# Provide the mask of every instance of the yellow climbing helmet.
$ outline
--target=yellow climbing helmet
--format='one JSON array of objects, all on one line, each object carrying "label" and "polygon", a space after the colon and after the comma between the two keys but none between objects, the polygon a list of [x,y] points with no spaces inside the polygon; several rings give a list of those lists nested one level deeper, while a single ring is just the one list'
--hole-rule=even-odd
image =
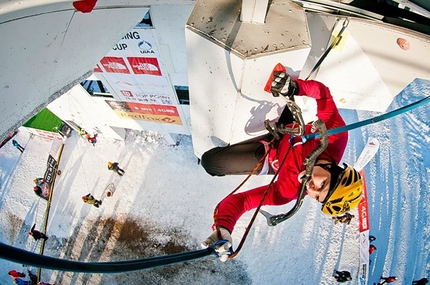
[{"label": "yellow climbing helmet", "polygon": [[363,182],[359,173],[352,167],[344,163],[344,168],[337,177],[332,174],[332,178],[334,186],[330,187],[329,193],[322,204],[322,212],[330,216],[337,216],[342,215],[358,206],[358,205],[361,200],[363,189]]},{"label": "yellow climbing helmet", "polygon": [[109,161],[108,163],[108,167],[111,167],[112,166],[112,162]]}]

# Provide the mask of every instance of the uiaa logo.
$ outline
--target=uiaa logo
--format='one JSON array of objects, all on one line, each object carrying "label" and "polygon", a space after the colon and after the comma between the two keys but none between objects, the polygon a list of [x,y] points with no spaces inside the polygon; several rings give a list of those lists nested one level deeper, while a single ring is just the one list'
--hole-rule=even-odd
[{"label": "uiaa logo", "polygon": [[147,41],[143,40],[138,43],[138,46],[140,50],[140,53],[145,54],[151,53],[154,54],[155,52],[151,49],[153,48],[151,43]]}]

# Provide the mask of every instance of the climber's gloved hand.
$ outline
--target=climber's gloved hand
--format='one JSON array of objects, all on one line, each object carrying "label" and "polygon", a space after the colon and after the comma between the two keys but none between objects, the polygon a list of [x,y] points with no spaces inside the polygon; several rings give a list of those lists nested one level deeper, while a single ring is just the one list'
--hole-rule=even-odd
[{"label": "climber's gloved hand", "polygon": [[273,96],[275,97],[279,97],[279,93],[280,94],[286,97],[289,97],[289,99],[293,100],[293,95],[297,94],[298,88],[297,83],[293,80],[291,78],[288,73],[282,72],[274,72],[273,75],[271,86],[271,91]]},{"label": "climber's gloved hand", "polygon": [[232,238],[228,230],[222,227],[219,228],[220,236],[219,238],[218,233],[217,229],[205,240],[201,243],[202,248],[206,248],[210,246],[214,246],[215,252],[215,254],[219,257],[222,262],[225,262],[228,258],[233,252],[232,245]]}]

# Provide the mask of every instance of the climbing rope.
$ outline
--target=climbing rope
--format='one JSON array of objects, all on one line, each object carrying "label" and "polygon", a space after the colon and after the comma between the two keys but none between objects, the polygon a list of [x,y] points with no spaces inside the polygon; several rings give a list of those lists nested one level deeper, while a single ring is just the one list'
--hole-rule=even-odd
[{"label": "climbing rope", "polygon": [[0,243],[0,258],[1,258],[20,264],[25,264],[31,266],[55,270],[74,272],[95,273],[116,273],[133,271],[163,266],[183,262],[200,258],[210,255],[215,251],[213,245],[205,249],[181,253],[171,254],[165,256],[161,256],[148,258],[113,262],[84,262],[72,261],[40,255]]},{"label": "climbing rope", "polygon": [[[348,18],[347,17],[344,21],[341,29],[330,45],[323,54],[313,68],[305,80],[308,80],[313,73],[318,69],[323,61],[332,49],[334,47],[338,45],[342,39],[342,35],[347,26],[348,26],[349,22]],[[336,24],[339,22],[339,18],[336,20]]]},{"label": "climbing rope", "polygon": [[[329,136],[355,129],[368,125],[372,124],[388,119],[406,112],[416,108],[429,102],[430,100],[430,96],[427,97],[407,105],[381,115],[344,126],[329,130],[328,131]],[[317,138],[321,136],[320,132],[315,132],[317,133],[307,134],[302,136],[302,140],[305,141]]]},{"label": "climbing rope", "polygon": [[[271,180],[264,193],[257,208],[256,209],[247,227],[246,228],[244,235],[243,235],[239,244],[237,248],[228,258],[231,259],[235,258],[238,254],[242,248],[248,235],[251,228],[261,208],[269,190],[276,178],[277,178],[279,171],[282,167],[290,150],[291,150],[291,143],[289,147],[289,148],[280,165],[278,170],[275,174]],[[216,229],[219,231],[219,228]]]}]

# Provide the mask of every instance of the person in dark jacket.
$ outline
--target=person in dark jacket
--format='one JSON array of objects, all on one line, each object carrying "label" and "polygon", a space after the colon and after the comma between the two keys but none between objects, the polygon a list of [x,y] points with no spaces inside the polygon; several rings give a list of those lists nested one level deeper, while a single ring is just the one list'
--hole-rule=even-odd
[{"label": "person in dark jacket", "polygon": [[90,194],[88,194],[84,196],[82,196],[82,199],[84,203],[91,204],[97,208],[99,208],[99,207],[102,203],[102,201],[100,200],[95,199],[94,196],[89,193]]},{"label": "person in dark jacket", "polygon": [[32,236],[36,241],[40,239],[44,239],[46,241],[48,238],[49,237],[45,234],[37,230],[35,230],[35,228],[36,224],[34,224],[31,229],[30,232],[27,233]]},{"label": "person in dark jacket", "polygon": [[125,172],[124,170],[119,167],[119,163],[117,162],[113,162],[113,163],[109,161],[108,164],[108,168],[109,170],[113,170],[115,172],[120,176],[123,176]]},{"label": "person in dark jacket", "polygon": [[33,188],[35,194],[40,197],[44,198],[42,194],[42,188],[39,186],[35,185]]},{"label": "person in dark jacket", "polygon": [[12,140],[12,143],[14,147],[18,149],[22,154],[25,149],[25,148],[22,147],[16,140]]},{"label": "person in dark jacket", "polygon": [[352,279],[352,278],[349,271],[340,271],[334,270],[333,276],[336,280],[338,282],[342,283],[353,280]]},{"label": "person in dark jacket", "polygon": [[412,283],[412,285],[424,285],[428,283],[428,279],[427,278],[423,278],[419,280],[414,280]]},{"label": "person in dark jacket", "polygon": [[38,283],[38,276],[34,274],[29,270],[28,269],[28,273],[31,281],[31,285],[37,285]]}]

